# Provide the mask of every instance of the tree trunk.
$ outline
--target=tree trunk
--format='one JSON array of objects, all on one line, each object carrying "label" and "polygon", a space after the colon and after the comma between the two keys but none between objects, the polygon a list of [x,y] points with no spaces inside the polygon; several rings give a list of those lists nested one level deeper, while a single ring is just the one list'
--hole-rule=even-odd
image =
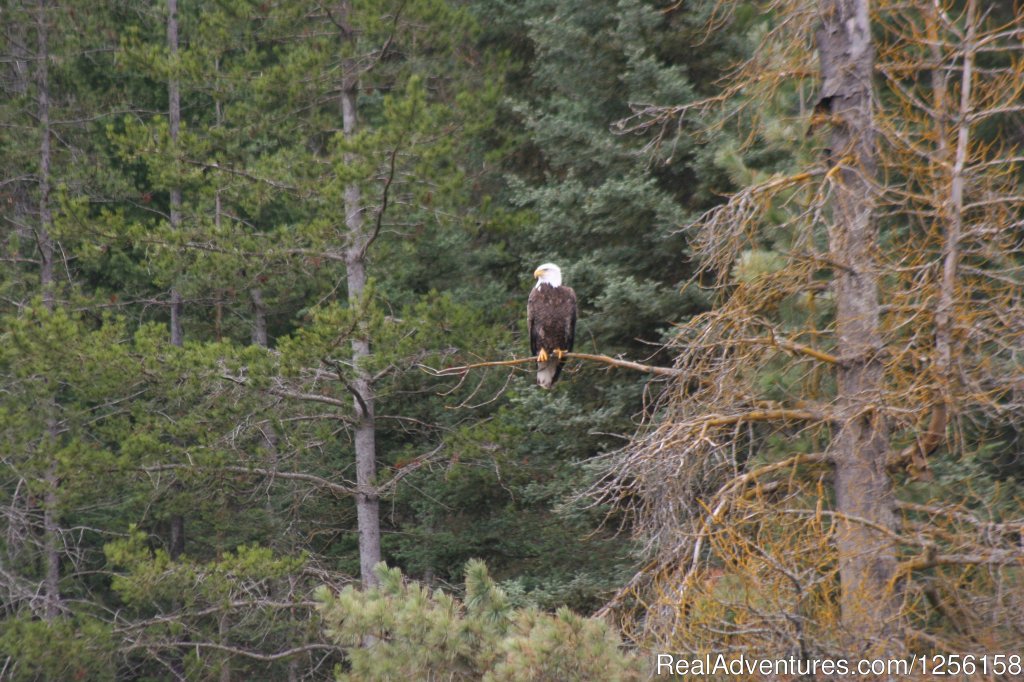
[{"label": "tree trunk", "polygon": [[[180,102],[179,85],[177,77],[178,29],[177,0],[168,0],[167,39],[171,62],[171,75],[168,80],[169,128],[172,143],[177,143],[180,130]],[[182,318],[183,314],[183,300],[176,286],[172,286],[170,294],[170,338],[172,346],[183,347],[184,336]],[[173,514],[170,520],[169,556],[174,559],[181,555],[185,548],[185,532],[183,515]],[[173,187],[170,191],[170,222],[172,229],[177,230],[181,223],[181,206],[182,200],[180,187]]]},{"label": "tree trunk", "polygon": [[[371,376],[361,363],[370,353],[370,345],[365,330],[357,330],[351,343],[355,379],[353,383],[354,403],[357,416],[354,439],[356,463],[356,478],[358,490],[356,497],[360,555],[361,580],[366,587],[377,585],[378,581],[373,569],[381,560],[379,510],[379,499],[375,488],[376,468],[374,394]],[[367,280],[364,247],[366,239],[363,222],[360,188],[354,181],[345,190],[346,222],[351,240],[346,255],[348,297],[350,305],[356,306],[362,298]],[[354,134],[355,127],[355,86],[345,89],[342,95],[344,128],[346,135]]]},{"label": "tree trunk", "polygon": [[[229,646],[229,641],[230,629],[226,610],[221,615],[218,621],[218,643],[223,646]],[[232,677],[231,662],[231,655],[227,651],[223,652],[219,671],[218,682],[230,682]]]},{"label": "tree trunk", "polygon": [[[968,0],[965,18],[967,31],[964,43],[959,109],[955,119],[957,123],[957,146],[952,151],[947,143],[945,122],[942,118],[946,110],[946,89],[944,81],[936,90],[935,107],[939,120],[936,124],[939,153],[949,173],[947,196],[936,196],[936,202],[944,221],[943,265],[935,314],[935,353],[933,363],[933,372],[936,386],[933,397],[932,413],[927,427],[917,444],[919,467],[926,466],[925,458],[944,440],[948,418],[949,386],[953,369],[953,318],[956,283],[963,226],[965,171],[970,141],[973,77],[973,69],[977,37],[977,0]],[[930,26],[936,25],[938,20],[935,9]],[[949,77],[944,73],[933,76],[933,80]],[[932,55],[934,60],[938,51],[938,39]]]},{"label": "tree trunk", "polygon": [[[37,7],[37,52],[36,57],[37,111],[41,133],[39,157],[39,217],[37,238],[40,255],[40,282],[45,307],[52,311],[55,306],[55,282],[51,231],[52,217],[49,205],[51,189],[51,137],[48,68],[49,53],[48,49],[47,0],[39,0]],[[44,614],[48,620],[60,615],[63,606],[60,590],[60,578],[61,532],[58,519],[59,495],[59,478],[56,459],[48,465],[45,477],[46,488],[43,503],[44,561],[43,591],[44,595]],[[56,402],[51,400],[52,417],[48,420],[46,446],[55,448],[57,439]]]},{"label": "tree trunk", "polygon": [[[171,74],[168,83],[169,119],[169,130],[172,144],[176,144],[179,138],[181,114],[180,109],[180,95],[177,74],[178,33],[177,0],[168,0],[167,39],[171,62]],[[171,344],[179,347],[183,345],[183,329],[182,322],[183,304],[180,292],[172,285],[170,296],[170,318]],[[170,191],[170,204],[169,211],[171,228],[175,230],[180,227],[182,196],[180,187],[174,186]]]},{"label": "tree trunk", "polygon": [[40,282],[45,306],[52,310],[54,306],[55,286],[52,238],[50,232],[52,217],[49,205],[51,189],[50,179],[51,169],[51,131],[49,114],[48,51],[47,0],[39,0],[37,7],[37,61],[36,68],[38,117],[41,134],[39,165],[39,224],[37,237],[40,254]]},{"label": "tree trunk", "polygon": [[[178,35],[178,27],[177,0],[167,0],[167,40],[170,57],[170,75],[168,81],[168,103],[169,131],[174,153],[177,153],[176,145],[179,138],[181,114],[179,85],[177,73]],[[172,284],[170,292],[170,341],[173,346],[182,347],[184,342],[183,319],[183,300],[176,284]],[[185,524],[183,514],[175,514],[171,515],[170,522],[168,553],[172,560],[179,558],[185,552]],[[171,230],[177,231],[181,224],[181,214],[182,194],[179,186],[175,186],[170,189],[169,212]],[[175,654],[170,663],[172,671],[179,680],[185,680],[185,668],[181,657]],[[175,491],[180,487],[175,484]]]},{"label": "tree trunk", "polygon": [[[46,486],[43,515],[45,546],[45,570],[44,583],[45,617],[51,620],[59,616],[63,608],[60,586],[61,531],[58,520],[59,484],[56,461],[48,466],[45,480]],[[48,444],[55,446],[56,426],[54,425],[49,428]]]},{"label": "tree trunk", "polygon": [[[381,561],[379,507],[379,499],[376,488],[376,462],[374,392],[371,375],[361,364],[370,353],[370,345],[367,331],[359,324],[354,334],[351,344],[351,357],[356,379],[351,387],[357,419],[354,438],[357,489],[356,498],[361,577],[364,587],[377,586],[378,580],[373,568]],[[357,306],[364,293],[367,279],[366,268],[366,250],[369,240],[364,223],[361,191],[357,182],[352,182],[346,186],[344,194],[346,222],[349,240],[346,256],[348,298],[350,306]],[[344,81],[341,94],[342,123],[345,136],[353,136],[357,128],[356,106],[358,89],[357,66],[348,60],[345,65]],[[341,13],[344,39],[353,34],[348,26],[349,3],[341,3]]]},{"label": "tree trunk", "polygon": [[260,288],[252,288],[250,292],[253,316],[253,325],[251,335],[251,342],[255,345],[265,348],[268,347],[268,339],[266,315],[266,307],[262,297],[262,292]]},{"label": "tree trunk", "polygon": [[832,260],[838,264],[835,277],[837,345],[842,364],[838,371],[837,406],[839,422],[830,453],[835,466],[836,503],[839,514],[836,533],[841,589],[841,619],[850,645],[861,653],[890,651],[894,648],[899,602],[893,586],[897,558],[891,536],[884,531],[895,529],[893,486],[886,472],[889,436],[882,398],[883,366],[880,354],[882,346],[876,260],[877,230],[873,217],[876,153],[872,112],[873,48],[871,38],[868,0],[819,0],[822,23],[817,36],[823,84],[819,106],[831,114],[830,163],[840,166],[834,186],[829,240]]}]

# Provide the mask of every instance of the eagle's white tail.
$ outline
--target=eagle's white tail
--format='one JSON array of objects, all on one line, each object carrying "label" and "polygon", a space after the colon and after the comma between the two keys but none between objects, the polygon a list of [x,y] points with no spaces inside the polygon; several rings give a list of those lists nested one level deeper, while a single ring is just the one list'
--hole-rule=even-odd
[{"label": "eagle's white tail", "polygon": [[550,389],[553,385],[560,361],[556,358],[553,358],[543,363],[538,363],[537,382],[542,388]]}]

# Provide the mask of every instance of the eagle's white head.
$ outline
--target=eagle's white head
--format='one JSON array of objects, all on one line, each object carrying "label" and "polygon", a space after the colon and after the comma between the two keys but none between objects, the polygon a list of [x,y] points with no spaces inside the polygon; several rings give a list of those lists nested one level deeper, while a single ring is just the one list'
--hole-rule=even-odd
[{"label": "eagle's white head", "polygon": [[561,287],[561,271],[559,267],[552,263],[545,263],[537,268],[534,273],[534,277],[538,279],[538,281],[535,288],[539,288],[542,284],[548,284],[554,287]]}]

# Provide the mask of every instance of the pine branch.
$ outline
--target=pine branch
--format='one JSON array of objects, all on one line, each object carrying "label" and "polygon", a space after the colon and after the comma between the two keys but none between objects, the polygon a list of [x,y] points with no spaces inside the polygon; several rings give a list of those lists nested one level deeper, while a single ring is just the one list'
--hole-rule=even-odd
[{"label": "pine branch", "polygon": [[156,642],[146,641],[127,646],[127,650],[143,648],[148,649],[156,648],[211,649],[222,651],[238,656],[265,662],[272,662],[316,650],[338,652],[338,647],[326,644],[313,643],[269,654],[265,654],[248,649],[209,642],[196,641],[164,642]]},{"label": "pine branch", "polygon": [[[259,389],[271,395],[284,398],[308,402],[316,402],[347,409],[349,408],[349,403],[340,399],[330,396],[291,390],[279,387],[271,387],[269,388]],[[222,374],[220,378],[231,382],[238,385],[247,387],[250,385],[246,379],[233,376],[227,374]]]},{"label": "pine branch", "polygon": [[202,469],[214,471],[219,471],[294,480],[298,480],[310,483],[318,487],[325,488],[337,494],[346,496],[355,494],[359,492],[358,487],[354,485],[343,485],[315,475],[301,472],[286,472],[255,467],[239,466],[212,466],[206,467],[190,464],[163,464],[143,467],[142,471],[151,472],[169,471],[181,469],[198,470]]}]

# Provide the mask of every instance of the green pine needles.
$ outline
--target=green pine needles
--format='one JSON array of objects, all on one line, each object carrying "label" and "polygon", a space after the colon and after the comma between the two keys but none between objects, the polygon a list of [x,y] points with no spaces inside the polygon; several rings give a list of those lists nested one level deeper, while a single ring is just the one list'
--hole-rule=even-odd
[{"label": "green pine needles", "polygon": [[640,680],[644,663],[635,653],[625,650],[617,633],[601,619],[583,617],[564,607],[552,614],[533,607],[514,608],[508,595],[494,582],[482,560],[470,560],[465,567],[465,596],[463,600],[439,589],[432,591],[418,582],[407,581],[399,569],[378,565],[379,586],[363,591],[350,586],[336,594],[323,587],[316,595],[328,637],[346,650],[346,659],[336,670],[338,681],[430,680],[483,680],[491,682],[524,680],[562,682],[594,680]]}]

